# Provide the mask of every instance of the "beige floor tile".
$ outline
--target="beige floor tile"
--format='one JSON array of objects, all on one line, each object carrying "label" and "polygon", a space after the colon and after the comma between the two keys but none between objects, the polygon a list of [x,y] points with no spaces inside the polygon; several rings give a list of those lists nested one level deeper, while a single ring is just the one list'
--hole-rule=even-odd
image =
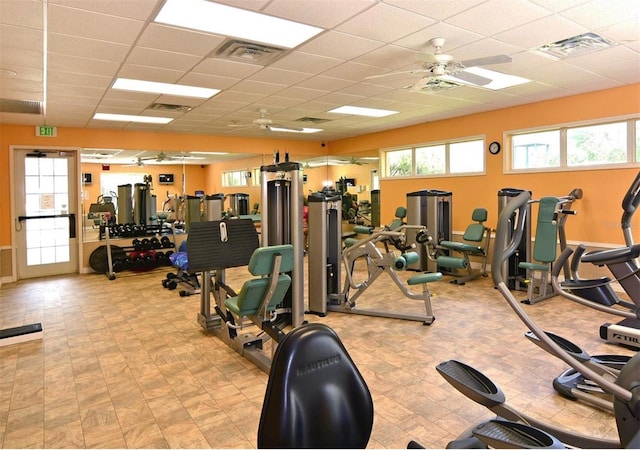
[{"label": "beige floor tile", "polygon": [[[44,339],[0,348],[0,448],[254,448],[267,376],[214,335],[197,325],[196,315],[200,308],[198,296],[183,297],[160,286],[167,270],[139,274],[123,273],[111,283],[104,276],[78,275],[28,280],[3,285],[0,289],[0,327],[18,326],[27,318],[43,321]],[[550,382],[566,367],[524,338],[525,328],[486,278],[458,286],[443,281],[430,286],[436,320],[430,327],[416,322],[329,312],[325,318],[307,314],[305,320],[329,324],[339,335],[368,384],[374,398],[376,415],[369,448],[400,448],[413,439],[428,447],[440,448],[476,422],[493,417],[491,412],[462,396],[435,371],[436,364],[449,359],[459,359],[481,370],[502,388],[509,404],[531,415],[589,435],[615,437],[615,423],[610,413],[556,396]],[[592,354],[605,353],[629,354],[629,350],[604,343],[596,333],[600,323],[616,319],[556,297],[524,308],[544,328],[566,336]],[[422,303],[406,300],[384,273],[358,300],[358,307],[419,313],[425,311]],[[227,283],[238,288],[247,276],[246,268],[229,269]],[[413,275],[409,272],[400,272],[401,278]]]}]

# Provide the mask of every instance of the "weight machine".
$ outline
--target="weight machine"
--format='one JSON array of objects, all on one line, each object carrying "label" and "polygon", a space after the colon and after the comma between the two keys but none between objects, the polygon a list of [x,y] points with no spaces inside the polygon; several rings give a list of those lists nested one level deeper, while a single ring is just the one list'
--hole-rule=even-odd
[{"label": "weight machine", "polygon": [[[414,250],[417,244],[408,244],[408,232],[414,232],[414,239],[421,244],[428,240],[426,228],[421,225],[403,225],[393,230],[374,230],[370,227],[356,226],[354,231],[369,235],[363,239],[351,238],[345,240],[346,247],[342,250],[341,235],[341,218],[342,204],[340,196],[322,193],[315,193],[308,197],[309,212],[309,312],[323,316],[329,311],[417,321],[429,326],[435,319],[431,305],[428,283],[441,279],[442,273],[423,273],[412,276],[404,283],[400,278],[396,271],[406,270],[409,265],[417,262],[419,257]],[[356,301],[382,273],[387,273],[405,297],[414,300],[423,300],[425,307],[425,314],[414,314],[385,310],[356,308]],[[353,273],[357,261],[365,261],[367,266],[367,280],[357,281]],[[407,286],[421,285],[422,293],[418,294],[411,291]],[[402,253],[398,255],[389,249],[389,244],[393,245]],[[341,273],[344,267],[345,279],[341,287]]]}]

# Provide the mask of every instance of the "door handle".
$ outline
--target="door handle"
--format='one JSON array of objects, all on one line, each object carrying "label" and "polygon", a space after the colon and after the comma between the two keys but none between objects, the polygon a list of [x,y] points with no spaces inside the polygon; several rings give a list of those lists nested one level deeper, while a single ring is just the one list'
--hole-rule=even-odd
[{"label": "door handle", "polygon": [[76,214],[72,213],[68,214],[69,220],[69,239],[76,238]]}]

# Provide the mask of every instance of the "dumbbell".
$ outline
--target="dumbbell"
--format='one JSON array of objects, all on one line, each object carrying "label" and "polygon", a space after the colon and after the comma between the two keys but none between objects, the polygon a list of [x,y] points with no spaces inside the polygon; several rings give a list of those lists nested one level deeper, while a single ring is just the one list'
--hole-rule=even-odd
[{"label": "dumbbell", "polygon": [[133,246],[135,251],[142,251],[143,249],[142,242],[138,239],[137,238],[132,240],[132,244]]},{"label": "dumbbell", "polygon": [[157,237],[153,237],[150,239],[150,243],[153,249],[157,249],[162,248],[162,245],[160,241]]},{"label": "dumbbell", "polygon": [[161,236],[160,242],[163,248],[169,248],[171,243],[169,238],[167,236],[163,236],[162,238]]}]

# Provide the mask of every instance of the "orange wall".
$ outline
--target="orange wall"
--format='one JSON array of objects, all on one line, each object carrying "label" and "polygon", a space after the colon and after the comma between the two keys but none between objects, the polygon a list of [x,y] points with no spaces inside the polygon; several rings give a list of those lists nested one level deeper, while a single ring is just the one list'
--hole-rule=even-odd
[{"label": "orange wall", "polygon": [[[406,193],[425,189],[438,189],[452,192],[453,230],[464,230],[475,207],[486,207],[489,212],[489,223],[495,227],[498,213],[497,193],[500,188],[510,187],[531,190],[534,198],[550,195],[565,196],[574,188],[583,188],[584,198],[573,205],[579,214],[567,220],[567,239],[595,243],[623,244],[624,240],[620,230],[621,200],[638,172],[640,164],[621,169],[555,172],[550,173],[508,174],[503,173],[504,158],[507,150],[503,149],[497,156],[486,154],[486,175],[465,177],[381,179],[381,223],[389,223],[397,206],[406,205]],[[640,84],[573,96],[457,118],[426,123],[400,129],[331,142],[331,154],[353,154],[379,148],[407,145],[472,136],[484,135],[486,142],[498,141],[503,143],[505,133],[512,130],[626,115],[640,113]],[[633,227],[636,241],[640,241],[640,214],[635,215]]]},{"label": "orange wall", "polygon": [[[11,224],[10,209],[12,192],[9,177],[9,149],[10,145],[77,147],[100,148],[116,148],[164,151],[220,151],[236,153],[265,155],[267,161],[271,160],[275,149],[287,149],[290,153],[302,156],[317,156],[326,155],[326,149],[321,143],[277,138],[248,138],[224,136],[194,135],[137,131],[129,131],[98,129],[82,129],[58,127],[57,137],[35,137],[35,126],[25,126],[0,124],[0,246],[11,245]],[[199,187],[187,178],[187,190],[192,192]],[[88,193],[90,200],[98,196],[95,192]],[[156,186],[158,192],[165,192]]]},{"label": "orange wall", "polygon": [[[377,154],[377,149],[471,136],[484,135],[486,142],[503,141],[505,133],[511,130],[640,113],[640,84],[628,86],[428,123],[331,142],[324,147],[320,143],[278,139],[264,139],[105,130],[59,128],[57,138],[37,138],[32,126],[0,125],[0,245],[9,245],[11,241],[9,166],[9,145],[32,145],[123,148],[174,151],[205,150],[251,153],[262,155],[241,166],[249,168],[271,163],[274,148],[289,149],[292,162],[304,156],[341,155]],[[453,230],[463,230],[469,222],[472,209],[482,205],[489,210],[489,223],[494,225],[497,217],[497,192],[500,188],[513,187],[531,190],[536,198],[547,195],[565,195],[575,187],[583,188],[585,197],[574,205],[579,214],[567,221],[568,239],[597,243],[623,244],[623,239],[619,227],[621,212],[620,201],[638,170],[639,164],[624,169],[522,174],[503,174],[504,149],[498,156],[487,155],[486,175],[470,177],[416,178],[381,180],[381,217],[383,224],[390,221],[397,206],[406,204],[406,193],[422,189],[439,189],[453,192]],[[365,166],[346,165],[341,167],[306,169],[309,179],[304,191],[320,189],[326,177],[335,182],[343,172],[346,177]],[[238,168],[230,162],[204,168],[205,191],[209,193],[224,192],[220,185],[219,171]],[[232,191],[249,193],[251,203],[259,202],[259,187],[249,187]],[[633,226],[637,237],[640,218],[636,216]],[[199,188],[188,184],[188,192]],[[369,184],[368,175],[366,183],[357,180],[357,184]]]}]

